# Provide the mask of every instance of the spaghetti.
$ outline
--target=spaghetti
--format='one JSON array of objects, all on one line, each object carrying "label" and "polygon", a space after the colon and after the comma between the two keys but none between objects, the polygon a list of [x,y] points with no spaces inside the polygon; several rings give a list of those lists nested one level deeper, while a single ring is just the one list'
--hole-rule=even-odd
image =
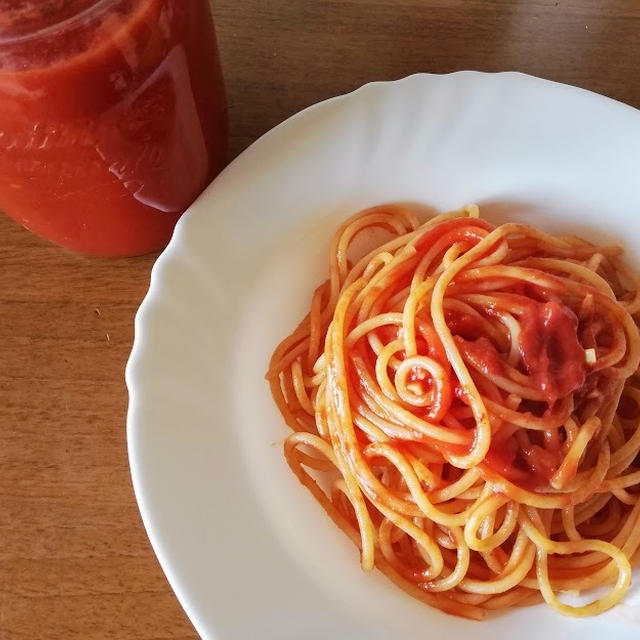
[{"label": "spaghetti", "polygon": [[[619,247],[598,247],[576,237],[555,237],[519,223],[493,226],[479,217],[476,205],[436,217],[421,225],[411,210],[399,206],[368,209],[350,218],[337,230],[330,249],[330,276],[313,294],[308,316],[274,351],[267,376],[276,405],[293,431],[284,444],[285,457],[293,472],[345,534],[360,548],[362,569],[377,568],[407,593],[448,613],[479,620],[487,611],[545,601],[560,613],[575,616],[595,615],[619,603],[630,583],[632,567],[640,555],[640,335],[634,318],[640,311],[640,282],[621,260]],[[586,605],[572,606],[561,601],[558,593],[583,590],[609,584],[607,594]],[[360,258],[354,256],[354,239],[384,230],[388,238]]]}]

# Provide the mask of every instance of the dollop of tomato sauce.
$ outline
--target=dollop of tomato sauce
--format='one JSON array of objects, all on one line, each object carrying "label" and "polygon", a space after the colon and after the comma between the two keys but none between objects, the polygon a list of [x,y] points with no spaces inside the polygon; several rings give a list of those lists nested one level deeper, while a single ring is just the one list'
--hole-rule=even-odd
[{"label": "dollop of tomato sauce", "polygon": [[[549,409],[559,399],[574,392],[582,394],[588,390],[587,379],[588,366],[585,360],[585,352],[578,335],[578,318],[568,306],[556,301],[541,301],[529,299],[520,318],[520,333],[518,347],[521,358],[521,365],[528,375],[532,387],[541,392]],[[526,489],[534,491],[541,486],[546,486],[561,462],[560,451],[548,450],[543,444],[533,441],[529,447],[522,451],[513,435],[503,439],[498,432],[492,442],[483,464],[485,468],[496,472],[508,480]],[[489,338],[482,335],[482,328],[475,318],[451,312],[447,317],[448,325],[461,352],[468,363],[488,377],[505,375],[504,357]],[[464,391],[456,380],[453,386],[454,396],[463,402],[467,400]]]},{"label": "dollop of tomato sauce", "polygon": [[584,350],[578,339],[578,320],[574,312],[564,304],[554,301],[542,303],[532,302],[521,317],[520,330],[519,349],[523,363],[536,388],[540,390],[549,404],[553,404],[556,400],[580,389],[585,383],[587,373]]},{"label": "dollop of tomato sauce", "polygon": [[490,376],[499,376],[503,374],[502,362],[499,353],[494,345],[486,337],[482,336],[474,340],[469,340],[462,338],[456,336],[456,341],[459,347],[465,354],[469,361],[480,371],[484,374]]},{"label": "dollop of tomato sauce", "polygon": [[449,329],[453,335],[469,340],[474,340],[482,336],[482,327],[476,318],[468,314],[461,313],[456,311],[447,311],[445,313],[445,320]]}]

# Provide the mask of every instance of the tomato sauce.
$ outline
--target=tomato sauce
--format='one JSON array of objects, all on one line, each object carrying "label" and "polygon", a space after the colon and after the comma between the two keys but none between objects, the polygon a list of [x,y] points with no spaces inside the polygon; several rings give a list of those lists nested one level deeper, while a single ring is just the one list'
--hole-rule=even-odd
[{"label": "tomato sauce", "polygon": [[[578,318],[565,304],[554,301],[541,302],[530,300],[520,301],[526,307],[520,318],[520,336],[518,345],[523,367],[528,374],[532,386],[543,393],[545,403],[521,402],[520,410],[527,409],[541,415],[558,399],[574,392],[583,393],[587,388],[587,368],[584,349],[578,340]],[[561,462],[561,453],[558,447],[550,450],[533,441],[527,449],[521,450],[513,436],[503,439],[498,432],[493,438],[483,464],[483,470],[492,470],[516,485],[534,491],[538,487],[547,485]],[[489,339],[481,334],[481,328],[476,319],[469,315],[452,312],[447,315],[447,323],[454,336],[457,345],[464,357],[476,369],[488,377],[505,375],[503,368],[503,357]],[[456,397],[464,402],[467,396],[457,381],[453,388]]]},{"label": "tomato sauce", "polygon": [[226,157],[226,103],[214,29],[207,0],[0,0],[0,208],[27,228],[56,243],[89,254],[110,256],[135,255],[158,249],[167,243],[178,217],[222,167]]},{"label": "tomato sauce", "polygon": [[578,319],[571,309],[561,303],[553,301],[544,303],[531,303],[520,319],[520,353],[524,364],[535,385],[544,395],[550,405],[556,400],[578,390],[585,384],[586,370],[585,354],[577,335]]},{"label": "tomato sauce", "polygon": [[494,345],[484,335],[474,340],[469,340],[456,336],[456,342],[461,350],[475,367],[485,375],[492,376],[503,376],[503,371],[500,355]]}]

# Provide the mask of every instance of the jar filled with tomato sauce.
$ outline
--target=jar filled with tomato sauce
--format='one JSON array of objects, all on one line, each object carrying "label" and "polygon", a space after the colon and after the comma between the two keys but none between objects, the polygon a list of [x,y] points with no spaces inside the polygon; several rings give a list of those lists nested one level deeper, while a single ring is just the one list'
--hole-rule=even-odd
[{"label": "jar filled with tomato sauce", "polygon": [[142,254],[165,247],[180,216],[224,165],[226,151],[226,100],[209,0],[0,0],[0,209],[35,233],[57,244],[91,255],[120,256]]}]

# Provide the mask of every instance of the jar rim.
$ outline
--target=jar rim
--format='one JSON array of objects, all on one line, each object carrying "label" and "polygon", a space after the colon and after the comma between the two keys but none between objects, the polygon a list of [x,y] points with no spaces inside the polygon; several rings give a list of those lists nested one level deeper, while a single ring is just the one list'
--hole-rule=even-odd
[{"label": "jar rim", "polygon": [[69,16],[59,22],[55,22],[44,27],[15,35],[3,35],[0,30],[0,45],[22,44],[71,29],[84,21],[89,20],[98,16],[122,0],[95,0],[94,3],[86,7],[77,13]]}]

